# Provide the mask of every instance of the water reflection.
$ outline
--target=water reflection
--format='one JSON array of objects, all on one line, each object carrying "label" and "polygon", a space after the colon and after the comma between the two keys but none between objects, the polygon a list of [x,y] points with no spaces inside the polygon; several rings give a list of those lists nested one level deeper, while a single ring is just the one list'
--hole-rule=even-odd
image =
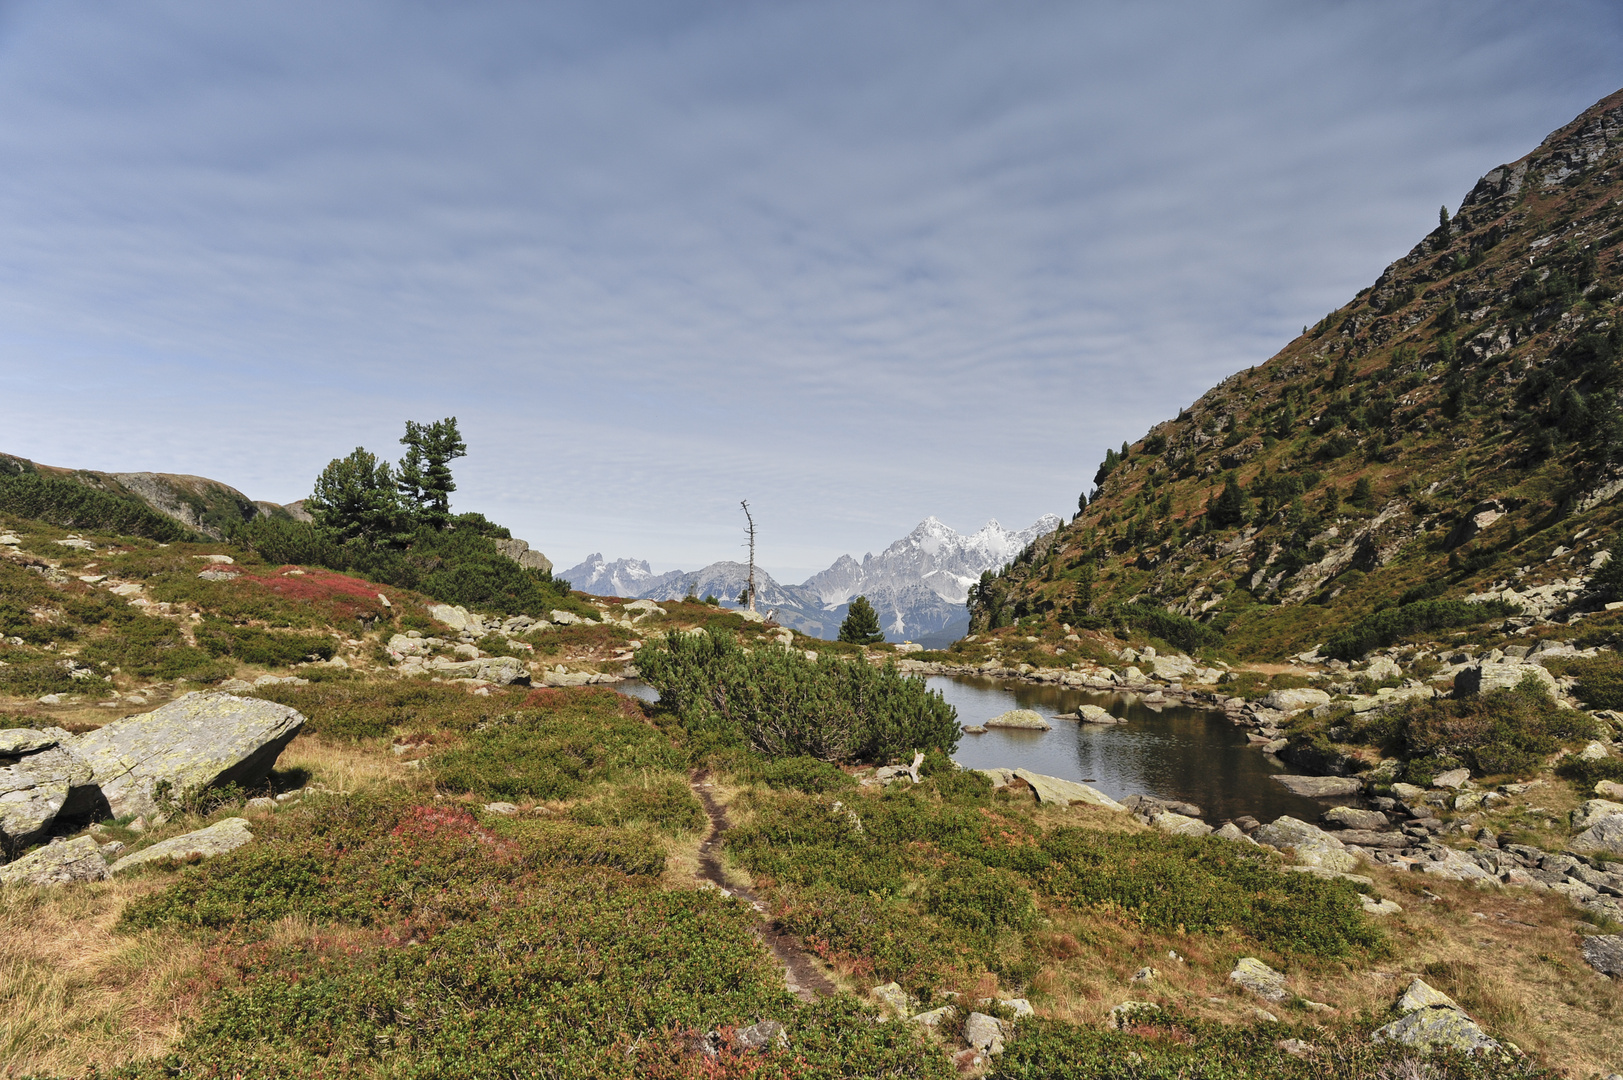
[{"label": "water reflection", "polygon": [[[976,725],[1014,708],[1032,709],[1047,717],[1074,713],[1079,704],[1097,704],[1129,723],[1109,726],[1083,724],[1071,719],[1051,719],[1054,728],[1047,732],[996,729],[962,737],[955,759],[970,768],[1026,768],[1038,773],[1087,782],[1116,799],[1143,794],[1197,803],[1213,822],[1248,814],[1267,822],[1285,813],[1313,822],[1332,802],[1295,796],[1269,777],[1287,770],[1271,757],[1248,745],[1245,735],[1220,713],[1174,705],[1146,706],[1137,695],[1098,694],[1053,686],[984,678],[934,676],[926,682],[956,708],[962,725]],[[613,684],[616,690],[652,703],[659,694],[644,683],[632,680]]]},{"label": "water reflection", "polygon": [[1099,694],[1046,685],[974,677],[930,677],[927,684],[957,708],[961,724],[979,724],[1013,708],[1028,708],[1049,717],[1074,713],[1079,704],[1096,704],[1129,723],[1117,725],[1092,725],[1056,718],[1049,732],[991,729],[982,735],[963,735],[956,759],[972,768],[1010,767],[1087,782],[1117,799],[1139,793],[1197,803],[1213,821],[1249,814],[1267,822],[1284,813],[1314,821],[1330,803],[1295,796],[1269,777],[1286,770],[1272,758],[1249,746],[1246,737],[1220,713],[1174,705],[1146,706],[1137,695]]}]

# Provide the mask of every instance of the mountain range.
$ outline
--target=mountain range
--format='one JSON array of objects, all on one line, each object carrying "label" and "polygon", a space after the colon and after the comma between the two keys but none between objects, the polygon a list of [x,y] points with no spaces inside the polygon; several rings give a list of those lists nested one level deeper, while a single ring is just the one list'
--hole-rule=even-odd
[{"label": "mountain range", "polygon": [[[846,554],[799,585],[782,584],[757,567],[757,610],[772,612],[775,621],[815,637],[834,638],[853,598],[865,595],[878,613],[888,640],[911,640],[928,645],[946,644],[965,633],[968,623],[967,601],[969,587],[986,571],[999,569],[1039,538],[1062,526],[1063,519],[1047,514],[1027,528],[1012,532],[994,520],[966,536],[931,516],[878,554],[867,553],[860,561]],[[735,561],[718,561],[698,570],[654,573],[647,561],[628,558],[608,560],[596,552],[561,574],[577,589],[594,594],[662,600],[714,595],[733,608],[747,581],[748,565]]]}]

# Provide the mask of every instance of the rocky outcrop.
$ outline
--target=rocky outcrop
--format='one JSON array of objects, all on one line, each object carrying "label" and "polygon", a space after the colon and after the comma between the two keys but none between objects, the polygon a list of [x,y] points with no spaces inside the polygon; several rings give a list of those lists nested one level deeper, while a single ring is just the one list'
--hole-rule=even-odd
[{"label": "rocky outcrop", "polygon": [[493,542],[502,554],[528,569],[534,569],[550,575],[553,569],[553,563],[540,551],[531,549],[526,541],[519,539],[497,539]]},{"label": "rocky outcrop", "polygon": [[61,813],[91,796],[92,769],[74,748],[74,737],[60,729],[5,731],[7,739],[0,757],[0,846],[15,850],[40,840]]},{"label": "rocky outcrop", "polygon": [[110,869],[115,874],[125,872],[136,867],[167,859],[182,861],[198,858],[209,858],[229,852],[253,840],[247,819],[231,816],[204,829],[156,843],[117,860]]},{"label": "rocky outcrop", "polygon": [[109,875],[109,868],[100,848],[90,836],[80,836],[75,839],[49,844],[5,866],[0,866],[0,885],[31,886],[44,886],[86,881],[105,880]]},{"label": "rocky outcrop", "polygon": [[1602,818],[1573,838],[1572,849],[1579,852],[1602,853],[1617,855],[1623,855],[1623,814],[1615,814]]},{"label": "rocky outcrop", "polygon": [[91,778],[113,816],[159,814],[162,810],[156,798],[161,784],[176,798],[192,790],[232,783],[249,784],[263,778],[305,721],[295,709],[271,702],[217,693],[192,692],[154,711],[115,722],[82,737],[75,748],[91,770]]},{"label": "rocky outcrop", "polygon": [[1559,686],[1555,678],[1541,665],[1530,663],[1500,662],[1486,662],[1463,669],[1455,677],[1455,693],[1459,696],[1488,693],[1492,690],[1514,688],[1525,678],[1530,676],[1554,698],[1559,698]]}]

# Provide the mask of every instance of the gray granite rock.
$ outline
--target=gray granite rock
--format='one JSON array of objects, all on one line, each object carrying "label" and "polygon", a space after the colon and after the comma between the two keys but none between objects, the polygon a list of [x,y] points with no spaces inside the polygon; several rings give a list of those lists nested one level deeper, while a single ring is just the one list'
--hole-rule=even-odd
[{"label": "gray granite rock", "polygon": [[1313,798],[1342,797],[1354,795],[1362,790],[1362,782],[1354,778],[1327,776],[1310,776],[1275,774],[1271,778],[1295,794]]},{"label": "gray granite rock", "polygon": [[1285,975],[1275,970],[1253,957],[1245,957],[1238,960],[1229,977],[1232,982],[1270,1001],[1280,1001],[1288,997]]},{"label": "gray granite rock", "polygon": [[1040,801],[1046,804],[1069,805],[1073,803],[1084,803],[1118,811],[1125,809],[1121,804],[1093,788],[1083,784],[1054,777],[1033,773],[1024,769],[1015,769],[1011,774],[1024,781],[1032,788]]},{"label": "gray granite rock", "polygon": [[1593,935],[1583,939],[1581,948],[1585,961],[1598,971],[1612,978],[1623,978],[1623,935]]},{"label": "gray granite rock", "polygon": [[110,869],[115,874],[146,864],[164,859],[187,860],[195,857],[208,858],[227,853],[251,841],[253,837],[246,819],[234,817],[224,819],[204,829],[156,843],[117,860]]},{"label": "gray granite rock", "polygon": [[42,886],[107,879],[109,868],[101,849],[91,836],[81,836],[74,839],[47,845],[9,864],[0,867],[0,885]]},{"label": "gray granite rock", "polygon": [[194,790],[235,782],[247,785],[264,777],[305,720],[295,709],[271,702],[215,693],[192,692],[154,711],[117,721],[80,738],[77,749],[92,770],[92,780],[100,789],[113,816],[159,813],[155,790],[164,782],[175,797]]},{"label": "gray granite rock", "polygon": [[90,802],[93,793],[91,768],[73,745],[72,736],[53,728],[60,736],[49,745],[22,755],[0,769],[0,844],[13,849],[41,840],[60,814]]}]

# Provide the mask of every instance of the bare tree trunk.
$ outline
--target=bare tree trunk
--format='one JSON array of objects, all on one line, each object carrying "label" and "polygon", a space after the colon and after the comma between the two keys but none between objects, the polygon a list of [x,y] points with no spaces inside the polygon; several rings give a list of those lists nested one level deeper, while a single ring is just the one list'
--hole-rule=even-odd
[{"label": "bare tree trunk", "polygon": [[747,607],[751,612],[755,612],[756,590],[754,573],[755,569],[755,529],[748,505],[747,500],[741,500],[741,506],[746,514],[749,551],[748,574],[746,591],[747,595]]}]

